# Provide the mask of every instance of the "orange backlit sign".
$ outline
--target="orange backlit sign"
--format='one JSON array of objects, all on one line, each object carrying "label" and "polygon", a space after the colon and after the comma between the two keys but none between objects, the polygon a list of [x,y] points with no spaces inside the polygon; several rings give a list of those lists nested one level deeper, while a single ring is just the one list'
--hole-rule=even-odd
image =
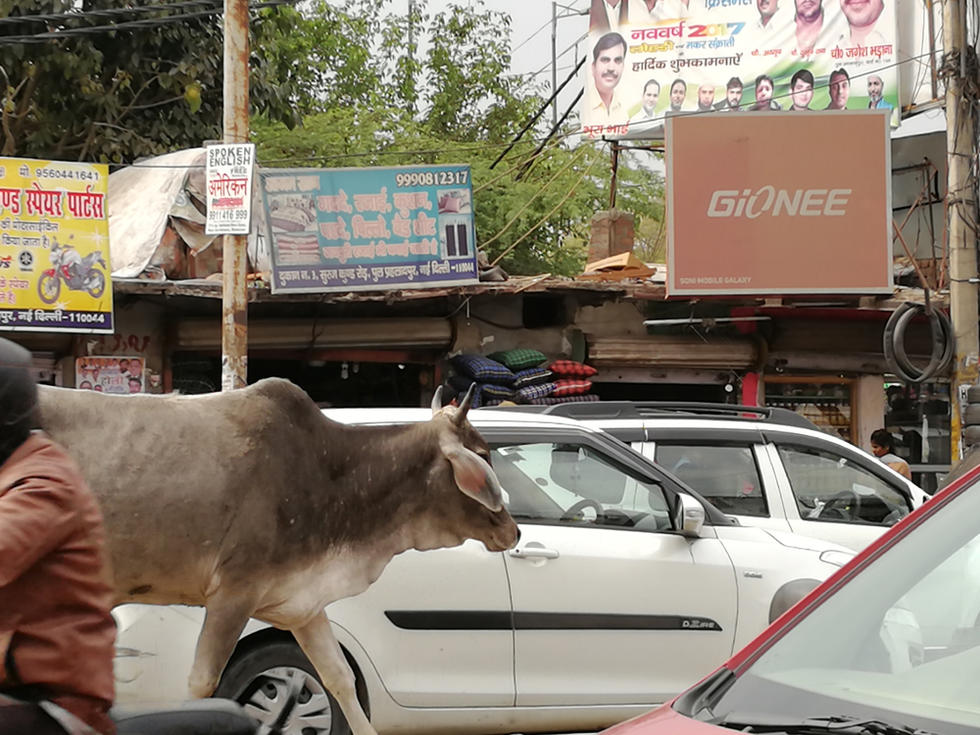
[{"label": "orange backlit sign", "polygon": [[887,114],[872,110],[862,111],[740,113],[726,116],[699,115],[670,117],[667,121],[668,295],[686,295],[891,293],[892,289],[891,242],[890,140]]}]

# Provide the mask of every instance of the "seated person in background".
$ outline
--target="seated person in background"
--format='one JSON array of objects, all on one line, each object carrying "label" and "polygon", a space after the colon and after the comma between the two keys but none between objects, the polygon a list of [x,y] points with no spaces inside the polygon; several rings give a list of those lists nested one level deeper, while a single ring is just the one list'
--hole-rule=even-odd
[{"label": "seated person in background", "polygon": [[870,439],[871,452],[881,461],[905,477],[911,480],[911,472],[908,463],[903,459],[894,453],[894,441],[892,435],[886,429],[882,428],[872,432]]}]

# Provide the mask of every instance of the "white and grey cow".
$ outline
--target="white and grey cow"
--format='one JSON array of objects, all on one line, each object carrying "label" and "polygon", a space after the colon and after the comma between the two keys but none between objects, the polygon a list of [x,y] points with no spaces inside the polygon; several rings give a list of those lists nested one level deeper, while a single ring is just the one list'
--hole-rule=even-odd
[{"label": "white and grey cow", "polygon": [[42,388],[41,419],[44,430],[69,449],[100,502],[104,513],[117,602],[204,605],[206,613],[189,679],[190,695],[203,698],[213,691],[249,617],[290,630],[341,707],[355,735],[375,734],[356,697],[354,676],[330,628],[324,609],[327,603],[365,591],[395,554],[411,549],[423,550],[454,546],[474,537],[496,552],[514,546],[520,531],[502,504],[502,491],[490,464],[487,444],[466,419],[470,396],[458,407],[442,407],[436,394],[431,421],[407,426],[351,427],[326,419],[306,393],[286,380],[268,378],[241,390],[196,396],[117,396],[59,388]]}]

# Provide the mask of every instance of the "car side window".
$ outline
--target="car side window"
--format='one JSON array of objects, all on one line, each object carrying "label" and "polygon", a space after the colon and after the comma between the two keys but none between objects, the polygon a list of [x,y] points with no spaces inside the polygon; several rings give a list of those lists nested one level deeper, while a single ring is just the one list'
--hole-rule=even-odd
[{"label": "car side window", "polygon": [[846,457],[807,447],[780,445],[778,450],[791,485],[801,517],[806,519],[873,524],[891,526],[912,511],[904,494],[864,468]]},{"label": "car side window", "polygon": [[707,499],[721,511],[728,514],[761,517],[769,517],[769,511],[762,484],[751,446],[711,446],[691,444],[657,443],[656,454],[657,462]]},{"label": "car side window", "polygon": [[660,531],[672,529],[666,495],[659,484],[648,482],[625,470],[606,456],[589,446],[572,442],[542,442],[492,446],[492,464],[500,482],[509,495],[508,510],[518,522],[531,522]]}]

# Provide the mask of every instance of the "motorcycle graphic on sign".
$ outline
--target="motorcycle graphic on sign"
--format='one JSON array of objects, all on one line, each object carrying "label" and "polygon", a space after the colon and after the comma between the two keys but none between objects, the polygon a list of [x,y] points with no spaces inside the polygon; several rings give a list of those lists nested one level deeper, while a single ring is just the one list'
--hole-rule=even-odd
[{"label": "motorcycle graphic on sign", "polygon": [[45,304],[52,304],[57,300],[61,292],[62,284],[70,291],[84,291],[94,298],[100,298],[105,291],[106,279],[104,271],[106,264],[101,252],[94,251],[82,257],[72,245],[60,245],[55,241],[50,252],[51,268],[43,271],[38,281],[38,295]]}]

